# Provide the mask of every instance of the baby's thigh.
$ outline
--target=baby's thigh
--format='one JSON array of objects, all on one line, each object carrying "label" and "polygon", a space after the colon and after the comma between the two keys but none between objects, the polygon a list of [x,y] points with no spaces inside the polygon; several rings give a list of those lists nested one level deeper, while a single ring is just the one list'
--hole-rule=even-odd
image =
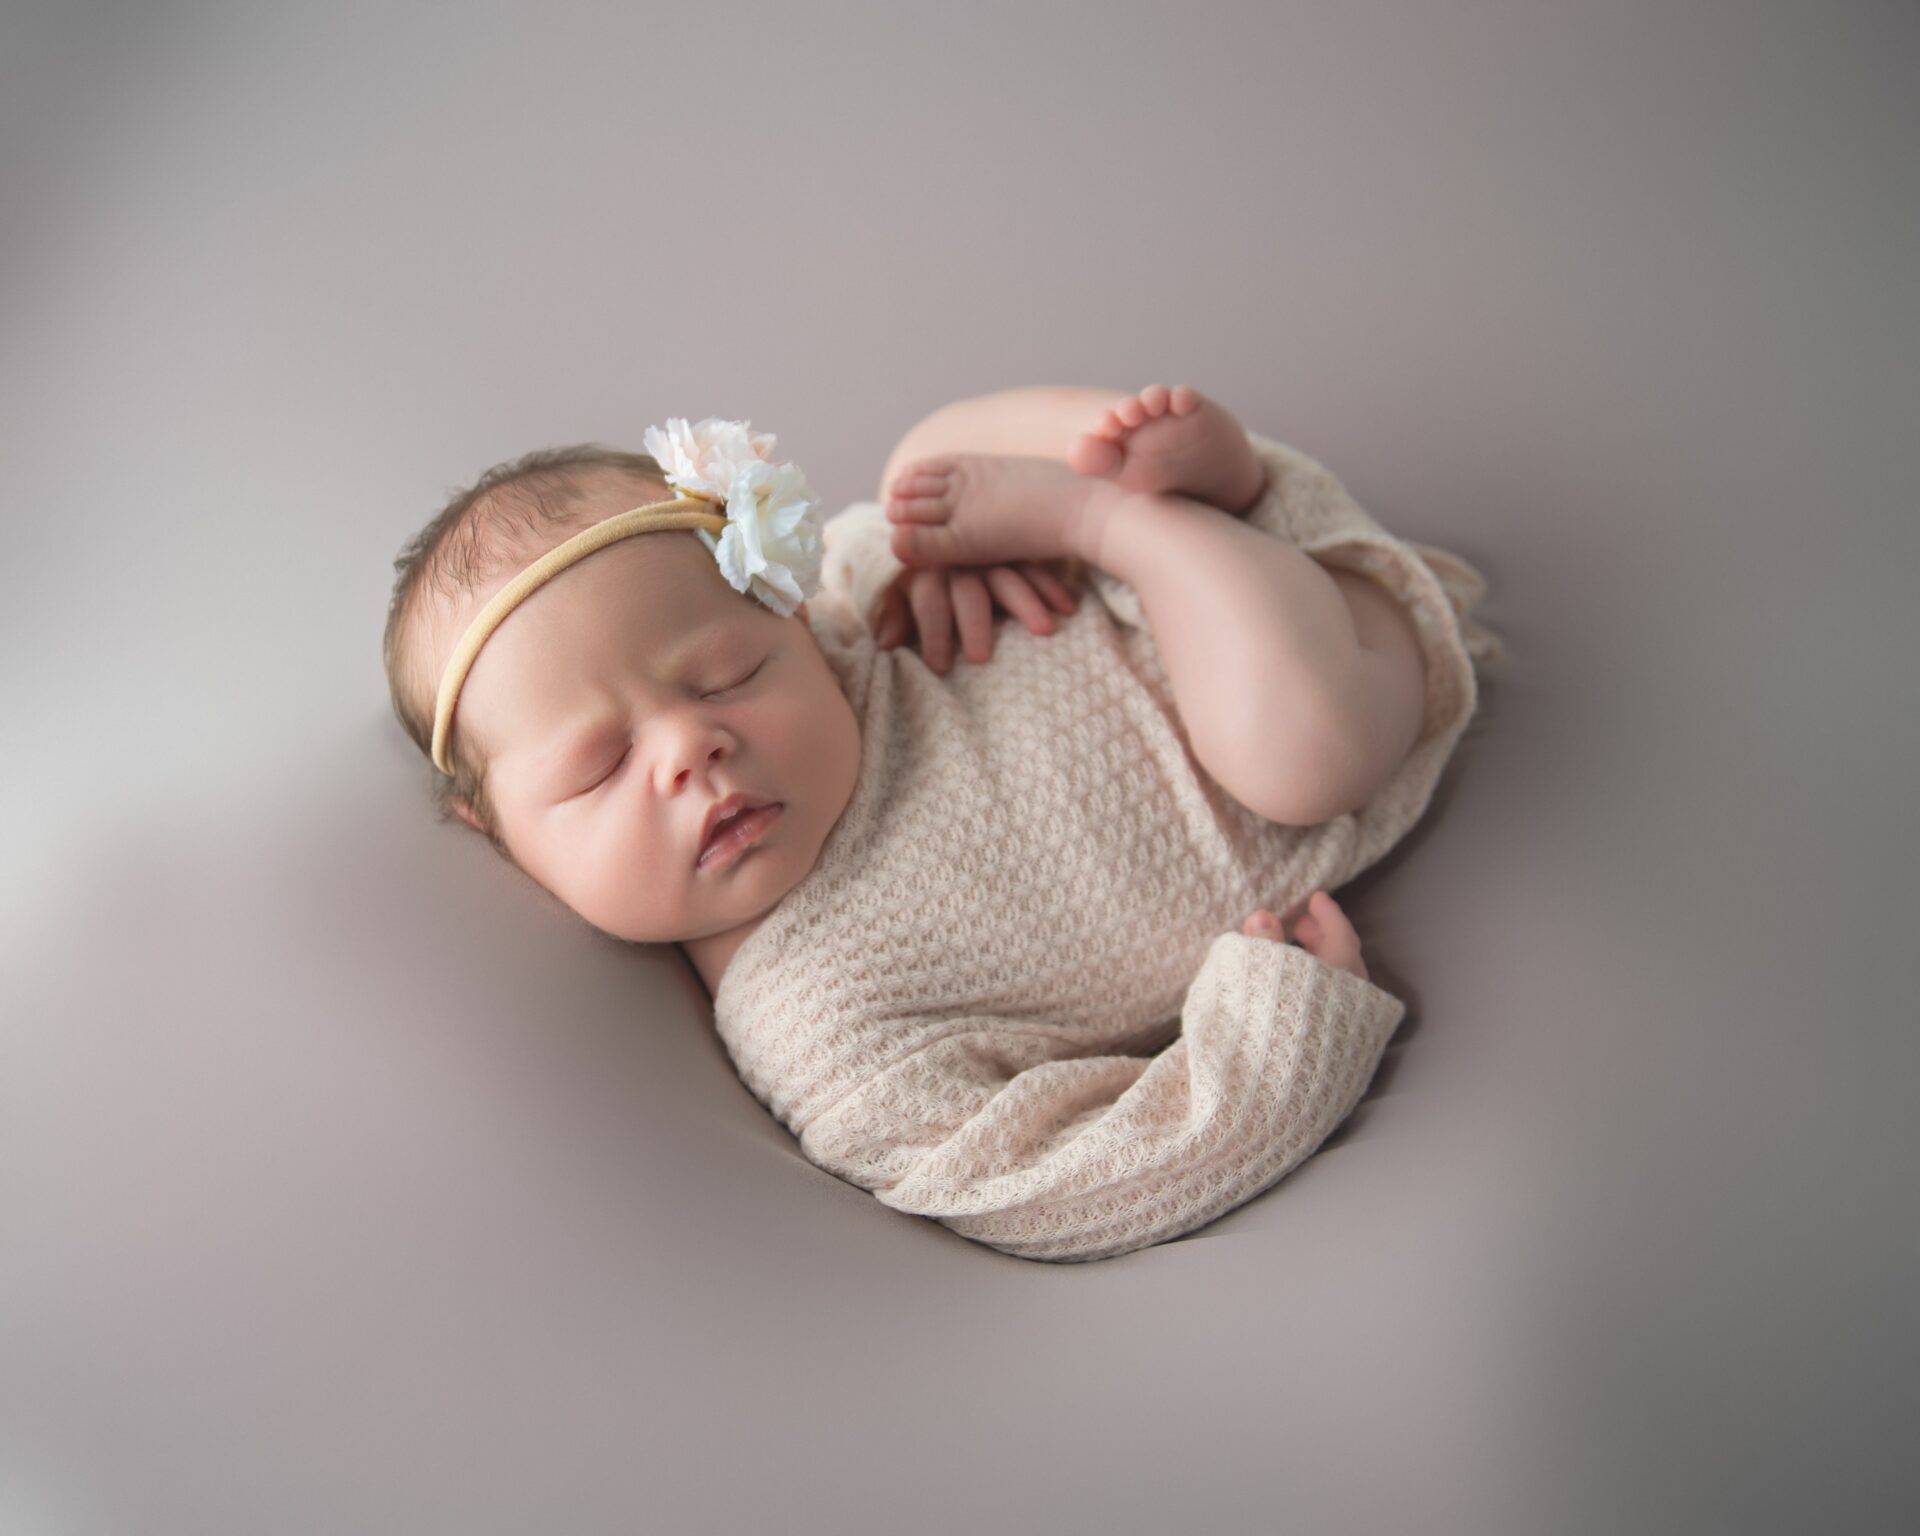
[{"label": "baby's thigh", "polygon": [[1332,567],[1325,567],[1346,600],[1361,647],[1397,655],[1423,666],[1417,631],[1410,616],[1399,601],[1377,581],[1353,571]]},{"label": "baby's thigh", "polygon": [[1425,717],[1426,659],[1412,617],[1384,586],[1353,571],[1328,569],[1348,605],[1362,650],[1361,667],[1362,702],[1367,724],[1368,782],[1383,783],[1406,757],[1417,740]]}]

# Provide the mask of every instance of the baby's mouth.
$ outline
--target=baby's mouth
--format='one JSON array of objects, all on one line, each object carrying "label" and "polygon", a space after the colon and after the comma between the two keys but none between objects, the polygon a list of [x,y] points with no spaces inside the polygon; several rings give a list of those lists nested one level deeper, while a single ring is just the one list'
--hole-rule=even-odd
[{"label": "baby's mouth", "polygon": [[784,802],[772,802],[764,806],[741,810],[718,822],[695,860],[697,869],[715,867],[735,861],[762,838],[783,813]]}]

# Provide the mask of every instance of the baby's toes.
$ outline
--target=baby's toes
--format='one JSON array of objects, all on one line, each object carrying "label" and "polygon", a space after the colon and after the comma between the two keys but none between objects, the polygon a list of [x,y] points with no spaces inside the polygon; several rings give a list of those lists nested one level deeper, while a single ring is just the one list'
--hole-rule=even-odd
[{"label": "baby's toes", "polygon": [[897,521],[890,534],[890,546],[896,557],[909,566],[938,566],[969,563],[959,547],[957,535],[948,527]]},{"label": "baby's toes", "polygon": [[890,487],[886,509],[889,519],[940,523],[951,515],[955,499],[952,464],[945,460],[921,461],[900,472]]},{"label": "baby's toes", "polygon": [[1120,446],[1106,436],[1089,433],[1081,436],[1068,450],[1068,464],[1079,474],[1094,477],[1106,476],[1118,468],[1125,457]]},{"label": "baby's toes", "polygon": [[930,495],[892,498],[887,504],[885,514],[889,521],[895,523],[940,524],[949,520],[953,514],[954,500],[951,495]]},{"label": "baby's toes", "polygon": [[951,454],[940,454],[913,461],[903,466],[896,474],[889,488],[890,492],[898,492],[906,482],[922,478],[945,481],[951,478],[957,466],[956,459]]},{"label": "baby's toes", "polygon": [[1158,417],[1166,412],[1169,402],[1169,391],[1164,385],[1153,384],[1138,392],[1137,397],[1148,417]]}]

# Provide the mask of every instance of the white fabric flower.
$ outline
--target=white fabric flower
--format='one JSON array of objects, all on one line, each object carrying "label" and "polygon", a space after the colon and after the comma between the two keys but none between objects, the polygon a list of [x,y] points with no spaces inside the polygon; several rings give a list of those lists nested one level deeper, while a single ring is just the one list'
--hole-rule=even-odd
[{"label": "white fabric flower", "polygon": [[771,461],[776,435],[750,433],[748,422],[708,417],[690,426],[684,418],[668,418],[665,430],[650,426],[642,437],[646,450],[661,464],[666,481],[677,490],[700,494],[724,503],[728,525],[718,537],[703,529],[694,530],[712,553],[724,578],[737,590],[752,595],[781,616],[788,616],[818,588],[824,551],[817,506],[797,465]]}]

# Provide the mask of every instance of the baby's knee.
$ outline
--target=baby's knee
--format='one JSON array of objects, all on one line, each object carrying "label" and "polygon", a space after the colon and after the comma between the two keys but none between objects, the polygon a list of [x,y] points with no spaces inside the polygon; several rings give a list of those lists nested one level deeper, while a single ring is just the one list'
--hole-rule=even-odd
[{"label": "baby's knee", "polygon": [[1201,732],[1190,733],[1196,758],[1221,788],[1252,813],[1278,824],[1301,827],[1315,826],[1358,807],[1366,797],[1361,779],[1366,770],[1364,746],[1352,722],[1332,711],[1313,721],[1294,711],[1283,730],[1274,730],[1271,718],[1242,710],[1231,717],[1239,727],[1221,740],[1203,741]]}]

